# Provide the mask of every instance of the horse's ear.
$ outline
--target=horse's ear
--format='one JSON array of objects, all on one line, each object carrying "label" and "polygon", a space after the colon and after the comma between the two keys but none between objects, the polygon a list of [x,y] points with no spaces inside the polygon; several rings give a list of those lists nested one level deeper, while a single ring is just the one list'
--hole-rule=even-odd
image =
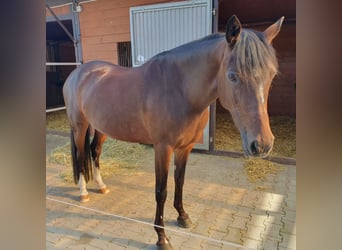
[{"label": "horse's ear", "polygon": [[283,22],[284,20],[284,16],[282,16],[279,20],[270,26],[264,31],[264,35],[267,42],[270,43],[271,43],[274,38],[276,37],[280,30]]},{"label": "horse's ear", "polygon": [[242,27],[240,22],[236,15],[234,15],[229,18],[226,28],[226,39],[231,49],[232,49],[239,38],[241,31]]}]

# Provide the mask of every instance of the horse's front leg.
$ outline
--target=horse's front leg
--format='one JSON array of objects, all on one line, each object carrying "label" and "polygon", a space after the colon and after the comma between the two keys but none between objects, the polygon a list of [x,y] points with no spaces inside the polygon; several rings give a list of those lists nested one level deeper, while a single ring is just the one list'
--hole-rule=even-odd
[{"label": "horse's front leg", "polygon": [[188,215],[185,211],[183,207],[182,197],[183,193],[183,189],[185,173],[186,165],[188,157],[193,147],[193,144],[192,144],[185,148],[175,150],[175,163],[176,167],[174,173],[175,187],[174,202],[174,206],[176,209],[179,215],[177,219],[178,225],[185,228],[189,228],[192,224],[192,223]]},{"label": "horse's front leg", "polygon": [[166,200],[167,194],[167,182],[168,174],[170,159],[172,152],[172,148],[164,145],[154,145],[155,155],[155,175],[156,181],[155,186],[156,208],[156,212],[154,224],[156,225],[154,230],[158,233],[158,238],[157,245],[158,249],[173,249],[167,237],[163,228],[157,227],[160,226],[164,227],[163,214],[164,216],[164,205]]}]

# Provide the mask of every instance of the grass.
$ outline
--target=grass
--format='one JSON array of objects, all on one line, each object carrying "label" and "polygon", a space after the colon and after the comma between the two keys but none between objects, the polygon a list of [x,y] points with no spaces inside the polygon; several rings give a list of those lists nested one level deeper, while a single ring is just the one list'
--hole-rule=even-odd
[{"label": "grass", "polygon": [[[151,147],[139,144],[133,143],[128,143],[120,141],[115,140],[108,138],[103,145],[102,153],[100,159],[101,176],[106,177],[115,174],[121,174],[126,175],[135,174],[139,174],[139,168],[142,166],[144,157],[151,151]],[[66,166],[72,166],[72,161],[70,151],[70,142],[64,145],[55,149],[47,158],[47,163],[52,163]],[[64,181],[69,182],[73,182],[73,177],[72,168],[68,167],[67,170],[61,173],[60,176]]]},{"label": "grass", "polygon": [[65,110],[60,110],[62,111],[51,112],[46,114],[46,129],[59,131],[66,132],[70,132],[70,127]]}]

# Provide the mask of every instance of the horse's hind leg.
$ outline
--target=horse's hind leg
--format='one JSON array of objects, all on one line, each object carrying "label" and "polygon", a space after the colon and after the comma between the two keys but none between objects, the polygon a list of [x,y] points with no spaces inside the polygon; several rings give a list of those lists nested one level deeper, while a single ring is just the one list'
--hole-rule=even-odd
[{"label": "horse's hind leg", "polygon": [[73,167],[74,181],[79,185],[81,202],[85,202],[89,200],[88,192],[86,188],[86,184],[92,177],[92,171],[89,140],[89,132],[87,123],[78,123],[77,125],[72,127],[71,136],[72,157],[73,161]]},{"label": "horse's hind leg", "polygon": [[176,167],[174,173],[175,186],[174,205],[179,215],[177,219],[178,225],[185,228],[189,228],[192,224],[192,223],[188,215],[185,211],[183,207],[182,197],[183,193],[183,188],[185,173],[186,165],[188,157],[193,147],[193,143],[187,147],[180,149],[175,150],[175,163]]},{"label": "horse's hind leg", "polygon": [[106,136],[98,131],[96,129],[95,132],[93,140],[90,146],[91,148],[92,157],[94,162],[95,167],[94,170],[94,177],[95,181],[98,186],[99,190],[99,193],[105,194],[109,193],[109,190],[104,183],[100,174],[100,170],[99,159],[102,149],[102,146],[105,140],[106,140]]}]

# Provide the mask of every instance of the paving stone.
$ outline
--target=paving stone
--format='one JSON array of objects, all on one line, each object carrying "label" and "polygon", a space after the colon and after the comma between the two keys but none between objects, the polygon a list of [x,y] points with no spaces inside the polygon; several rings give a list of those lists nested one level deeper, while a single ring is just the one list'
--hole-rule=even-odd
[{"label": "paving stone", "polygon": [[262,226],[265,227],[265,223],[268,217],[265,213],[265,215],[258,215],[252,214],[249,220],[247,221],[246,226],[248,227],[250,225]]},{"label": "paving stone", "polygon": [[56,242],[58,242],[63,236],[63,235],[58,233],[52,232],[47,231],[46,234],[46,240],[51,243],[56,244]]},{"label": "paving stone", "polygon": [[284,215],[283,213],[271,213],[270,215],[268,211],[267,214],[268,212],[268,216],[265,221],[265,225],[274,224],[280,225],[281,226],[283,225]]},{"label": "paving stone", "polygon": [[[77,244],[75,245],[76,244],[68,246],[67,250],[68,249],[73,250],[98,250],[101,248],[94,247],[87,244]],[[112,248],[115,249],[120,249],[118,248]]]},{"label": "paving stone", "polygon": [[253,212],[253,208],[249,207],[239,207],[237,212],[233,214],[233,218],[238,217],[250,218],[251,213]]},{"label": "paving stone", "polygon": [[230,220],[222,219],[217,219],[217,220],[214,225],[211,226],[210,229],[213,230],[222,232],[227,233],[229,225],[231,225],[233,220],[231,217]]},{"label": "paving stone", "polygon": [[210,229],[209,232],[209,237],[210,237],[217,240],[222,240],[225,236],[228,233],[224,232],[218,231]]},{"label": "paving stone", "polygon": [[265,231],[261,233],[261,236],[264,237],[272,237],[270,238],[281,240],[280,230],[281,230],[283,226],[282,225],[272,224],[267,224],[265,228]]},{"label": "paving stone", "polygon": [[258,250],[273,250],[278,249],[279,242],[278,240],[274,240],[273,238],[273,240],[268,238],[269,239],[263,239],[261,244],[258,248]]},{"label": "paving stone", "polygon": [[285,213],[284,220],[289,221],[295,222],[296,216],[296,211],[288,210],[286,210]]},{"label": "paving stone", "polygon": [[201,248],[201,249],[206,250],[212,250],[210,249],[217,250],[221,250],[223,246],[223,244],[219,243],[212,242],[208,241],[204,241],[203,243],[202,241]]},{"label": "paving stone", "polygon": [[[183,242],[180,246],[181,246],[181,250],[182,249],[186,247],[190,249],[200,249],[202,244],[204,240],[199,238],[189,237],[191,238],[189,238],[184,241]],[[172,244],[174,244],[173,241]]]},{"label": "paving stone", "polygon": [[[169,237],[168,237],[173,246],[181,246],[184,242],[189,240],[190,238],[186,236],[179,234],[171,234],[173,235],[169,235]],[[157,238],[154,240],[157,241]]]},{"label": "paving stone", "polygon": [[286,197],[287,200],[290,201],[296,201],[296,192],[287,192]]},{"label": "paving stone", "polygon": [[[266,191],[254,190],[255,184],[248,181],[243,170],[243,160],[200,154],[191,154],[184,187],[184,206],[194,223],[190,229],[179,229],[176,223],[177,213],[173,206],[173,194],[174,190],[173,171],[170,171],[168,188],[169,194],[165,204],[164,219],[166,227],[179,230],[179,232],[165,231],[175,249],[205,249],[240,250],[241,248],[200,239],[182,234],[189,232],[219,240],[240,244],[257,249],[274,250],[272,249],[295,250],[296,233],[296,171],[294,166],[284,166],[285,170],[266,178],[262,185],[269,187]],[[47,200],[46,205],[46,249],[60,249],[71,250],[80,249],[133,249],[156,250],[157,236],[153,227],[123,220],[110,216]],[[154,156],[151,148],[151,154],[147,154],[142,165],[139,169],[125,170],[124,174],[119,172],[103,179],[112,192],[106,195],[100,195],[95,192],[96,185],[92,182],[88,185],[90,197],[90,202],[83,204],[78,202],[78,187],[72,183],[63,182],[59,176],[61,170],[65,171],[66,166],[56,166],[47,162],[46,173],[46,196],[52,198],[114,214],[136,219],[144,222],[153,223],[155,211],[154,178]]]},{"label": "paving stone", "polygon": [[55,244],[49,241],[46,241],[46,249],[49,250],[55,250],[59,249],[59,248],[55,246]]},{"label": "paving stone", "polygon": [[243,235],[244,238],[247,238],[256,240],[261,241],[261,234],[265,231],[265,227],[250,225],[248,227],[247,225],[247,230]]},{"label": "paving stone", "polygon": [[79,244],[77,243],[81,241],[77,240],[74,240],[66,236],[64,237],[63,237],[57,242],[56,243],[56,247],[60,248],[61,249],[62,249],[70,245],[77,244]]},{"label": "paving stone", "polygon": [[88,244],[94,247],[96,247],[100,249],[108,249],[110,241],[109,243],[108,239],[103,238],[101,239],[96,238],[98,239],[94,239]]},{"label": "paving stone", "polygon": [[244,247],[253,248],[251,249],[256,249],[261,245],[261,241],[250,239],[246,238],[242,238],[243,244]]},{"label": "paving stone", "polygon": [[228,236],[227,234],[223,239],[224,240],[238,244],[242,244],[242,240],[241,239],[242,235],[245,231],[242,230],[238,228],[229,228],[228,232]]},{"label": "paving stone", "polygon": [[283,233],[282,236],[282,242],[280,242],[279,246],[285,248],[292,249],[296,249],[296,236],[294,235],[287,234]]},{"label": "paving stone", "polygon": [[222,248],[220,249],[223,250],[238,250],[243,248],[241,248],[229,245],[223,244]]},{"label": "paving stone", "polygon": [[289,234],[296,235],[296,223],[294,222],[289,221],[285,222],[283,228],[281,229],[280,230],[281,235],[283,233]]},{"label": "paving stone", "polygon": [[230,227],[242,229],[246,229],[246,225],[249,220],[249,218],[248,217],[244,217],[234,216],[233,221],[229,226]]}]

